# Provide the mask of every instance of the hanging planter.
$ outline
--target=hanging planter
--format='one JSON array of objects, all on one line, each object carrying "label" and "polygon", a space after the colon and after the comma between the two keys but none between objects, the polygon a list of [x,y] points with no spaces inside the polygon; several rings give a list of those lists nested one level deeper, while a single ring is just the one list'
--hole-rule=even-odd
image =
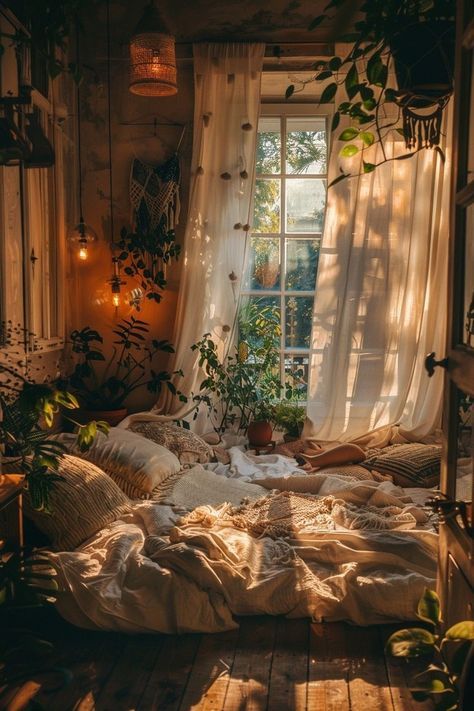
[{"label": "hanging planter", "polygon": [[407,149],[419,147],[431,148],[440,144],[443,111],[453,90],[455,35],[454,23],[444,20],[434,20],[410,24],[405,30],[394,35],[390,41],[399,95],[398,102],[402,109],[403,130]]},{"label": "hanging planter", "polygon": [[[426,148],[436,148],[443,158],[440,142],[443,114],[453,90],[453,80],[456,0],[401,0],[391,3],[381,0],[366,0],[361,7],[362,18],[353,24],[354,30],[350,34],[337,37],[338,41],[350,43],[349,50],[344,57],[335,56],[318,64],[314,81],[325,81],[319,103],[332,103],[339,92],[345,94],[336,105],[331,128],[342,145],[339,154],[345,160],[358,156],[361,160],[352,162],[349,167],[356,165],[357,169],[352,173],[343,162],[340,173],[328,187],[349,177],[371,173],[379,166],[389,161],[404,159]],[[315,17],[309,29],[316,28],[327,20],[334,26],[348,21],[354,10],[351,0],[329,1],[322,16]],[[393,142],[394,131],[403,135],[409,153],[386,151],[384,145]],[[297,84],[287,87],[286,98],[290,97],[297,89]],[[392,64],[394,68],[397,87],[393,85]],[[342,119],[346,123],[339,128]]]}]

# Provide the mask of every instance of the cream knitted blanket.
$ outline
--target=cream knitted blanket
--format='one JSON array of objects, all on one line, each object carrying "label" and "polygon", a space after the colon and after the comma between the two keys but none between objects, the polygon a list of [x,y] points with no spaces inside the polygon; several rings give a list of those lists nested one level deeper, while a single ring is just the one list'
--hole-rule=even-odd
[{"label": "cream knitted blanket", "polygon": [[244,530],[256,536],[268,536],[272,538],[289,537],[308,529],[326,531],[332,531],[339,527],[349,530],[407,530],[416,528],[417,520],[412,509],[392,505],[380,507],[367,505],[355,505],[333,496],[322,497],[285,491],[234,507],[225,505],[216,509],[211,506],[201,506],[182,518],[179,523],[179,527],[198,524],[210,528],[217,523]]}]

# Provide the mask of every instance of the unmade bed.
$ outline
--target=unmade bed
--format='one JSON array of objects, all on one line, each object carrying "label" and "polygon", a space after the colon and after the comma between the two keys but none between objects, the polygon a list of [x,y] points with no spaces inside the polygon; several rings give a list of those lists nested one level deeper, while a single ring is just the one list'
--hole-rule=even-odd
[{"label": "unmade bed", "polygon": [[[358,474],[357,467],[335,467],[308,475],[298,468],[295,460],[277,455],[256,458],[237,447],[230,450],[229,464],[207,463],[175,468],[157,484],[152,475],[147,498],[130,500],[110,477],[112,456],[108,452],[108,474],[91,462],[67,455],[62,472],[78,470],[65,478],[74,495],[66,496],[59,485],[52,505],[60,507],[69,538],[63,544],[56,531],[47,531],[55,544],[47,556],[56,573],[60,592],[57,609],[69,621],[81,627],[134,632],[218,632],[236,627],[235,616],[263,614],[309,617],[316,621],[347,621],[360,625],[415,619],[417,602],[426,587],[434,588],[436,575],[437,539],[434,516],[424,504],[431,492],[426,488],[399,486],[366,467],[366,475]],[[135,443],[135,464],[130,468],[130,451],[126,455],[128,471],[145,486],[144,467],[138,467],[150,454]],[[121,452],[120,477],[124,478],[124,434],[117,432],[106,446]],[[309,482],[311,491],[292,491],[292,481]],[[74,540],[75,521],[82,525],[79,546]],[[94,515],[87,499],[94,488]],[[47,514],[32,516],[40,526]],[[97,453],[89,455],[107,469]],[[278,482],[278,489],[271,488],[271,480]],[[126,433],[142,441],[139,434]],[[75,513],[82,506],[87,513]]]}]

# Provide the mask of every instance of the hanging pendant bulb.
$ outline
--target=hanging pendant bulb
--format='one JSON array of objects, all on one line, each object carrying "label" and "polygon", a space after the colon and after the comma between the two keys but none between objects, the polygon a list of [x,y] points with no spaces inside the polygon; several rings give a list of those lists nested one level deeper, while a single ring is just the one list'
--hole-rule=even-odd
[{"label": "hanging pendant bulb", "polygon": [[111,286],[112,301],[112,305],[117,309],[122,303],[122,296],[121,287],[126,285],[126,282],[121,278],[120,271],[120,262],[118,257],[112,257],[113,269],[113,273],[109,283]]},{"label": "hanging pendant bulb", "polygon": [[[79,221],[71,231],[68,237],[70,241],[77,247],[77,256],[79,260],[83,262],[87,261],[89,254],[88,248],[91,243],[96,242],[98,238],[96,233],[91,226],[85,223],[83,215],[82,196],[83,198],[82,181],[82,161],[81,138],[81,124],[80,107],[81,103],[80,86],[78,83],[76,94],[77,129],[78,167],[78,199],[80,215]],[[76,33],[76,55],[77,65],[79,66],[80,62],[79,45],[79,31],[77,28]]]},{"label": "hanging pendant bulb", "polygon": [[153,0],[146,7],[130,41],[130,76],[129,89],[131,93],[147,96],[165,96],[177,94],[177,73],[175,53],[175,39],[168,31]]},{"label": "hanging pendant bulb", "polygon": [[89,254],[89,245],[98,239],[97,235],[91,226],[85,223],[81,214],[79,222],[71,231],[68,238],[74,245],[77,249],[77,258],[82,261],[87,261]]}]

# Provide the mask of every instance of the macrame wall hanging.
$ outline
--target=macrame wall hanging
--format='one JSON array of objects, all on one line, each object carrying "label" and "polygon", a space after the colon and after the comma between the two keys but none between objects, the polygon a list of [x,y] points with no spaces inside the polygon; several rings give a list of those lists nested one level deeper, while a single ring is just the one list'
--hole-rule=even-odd
[{"label": "macrame wall hanging", "polygon": [[402,110],[403,122],[403,130],[407,149],[411,149],[432,148],[439,145],[441,136],[441,128],[443,112],[449,97],[441,99],[429,114],[421,113],[421,109],[417,109],[409,106],[404,106]]},{"label": "macrame wall hanging", "polygon": [[176,153],[161,166],[151,166],[135,157],[132,163],[130,177],[130,198],[133,210],[134,222],[137,230],[145,232],[153,231],[161,224],[166,231],[174,229],[179,220],[180,204],[179,193],[180,171],[178,155]]}]

